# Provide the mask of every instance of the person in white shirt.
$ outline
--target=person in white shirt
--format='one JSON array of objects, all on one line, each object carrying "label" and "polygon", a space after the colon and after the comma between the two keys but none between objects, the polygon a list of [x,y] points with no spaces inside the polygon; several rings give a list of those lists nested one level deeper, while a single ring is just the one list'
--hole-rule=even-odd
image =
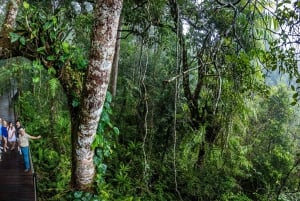
[{"label": "person in white shirt", "polygon": [[8,125],[8,129],[7,127],[8,133],[8,142],[10,146],[11,144],[11,146],[10,150],[14,150],[15,149],[16,139],[16,131],[15,127],[12,122],[9,122]]},{"label": "person in white shirt", "polygon": [[39,139],[41,138],[40,134],[39,136],[32,136],[28,134],[25,132],[25,128],[20,128],[19,131],[19,143],[22,153],[24,161],[25,169],[24,171],[27,172],[30,170],[30,166],[29,151],[29,139]]}]

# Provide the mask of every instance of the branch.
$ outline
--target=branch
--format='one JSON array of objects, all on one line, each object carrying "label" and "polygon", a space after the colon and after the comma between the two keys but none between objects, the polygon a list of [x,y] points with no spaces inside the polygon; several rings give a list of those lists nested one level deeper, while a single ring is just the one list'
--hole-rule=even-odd
[{"label": "branch", "polygon": [[229,7],[227,8],[233,7],[239,3],[242,1],[240,0],[236,0],[238,1],[231,3],[232,2],[227,2],[225,3],[224,1],[224,3],[218,0],[215,1],[220,5],[224,7]]},{"label": "branch", "polygon": [[[172,82],[177,79],[184,75],[185,75],[192,71],[196,70],[200,68],[199,66],[192,68],[185,71],[180,74],[173,77],[167,80],[162,81],[165,83],[169,83]],[[220,75],[216,74],[207,74],[203,76],[207,77],[217,77]]]},{"label": "branch", "polygon": [[279,197],[279,196],[282,191],[283,188],[286,184],[288,180],[288,179],[290,176],[292,172],[295,168],[299,166],[300,162],[300,159],[298,159],[295,163],[293,167],[289,170],[284,178],[282,178],[281,182],[279,183],[281,183],[278,190],[277,191],[277,201]]}]

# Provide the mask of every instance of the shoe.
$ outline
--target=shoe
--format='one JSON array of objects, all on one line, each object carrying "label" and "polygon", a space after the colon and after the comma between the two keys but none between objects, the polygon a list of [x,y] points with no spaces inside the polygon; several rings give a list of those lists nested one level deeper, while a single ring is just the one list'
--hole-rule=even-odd
[{"label": "shoe", "polygon": [[25,169],[24,172],[29,172],[29,169]]}]

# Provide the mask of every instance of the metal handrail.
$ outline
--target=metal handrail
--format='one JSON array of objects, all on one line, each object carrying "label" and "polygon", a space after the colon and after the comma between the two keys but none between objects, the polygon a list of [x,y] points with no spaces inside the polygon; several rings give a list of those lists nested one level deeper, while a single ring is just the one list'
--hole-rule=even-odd
[{"label": "metal handrail", "polygon": [[29,146],[29,151],[30,165],[33,178],[34,192],[35,201],[37,201],[37,191],[36,178],[36,174],[34,170],[32,159],[31,154],[30,148]]}]

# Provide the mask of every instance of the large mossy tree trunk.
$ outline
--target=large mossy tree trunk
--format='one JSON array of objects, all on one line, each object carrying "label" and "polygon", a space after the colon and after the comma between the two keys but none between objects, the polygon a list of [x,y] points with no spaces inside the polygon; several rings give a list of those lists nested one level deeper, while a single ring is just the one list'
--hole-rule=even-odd
[{"label": "large mossy tree trunk", "polygon": [[79,110],[78,121],[78,128],[74,127],[72,131],[73,141],[73,155],[72,160],[73,168],[73,184],[77,187],[85,189],[93,182],[95,171],[93,160],[94,151],[90,148],[95,136],[104,103],[109,82],[110,74],[114,56],[119,20],[121,12],[122,2],[121,0],[98,0],[95,9],[95,18],[92,39],[92,45],[90,51],[89,62],[86,79],[83,86],[81,106]]}]

